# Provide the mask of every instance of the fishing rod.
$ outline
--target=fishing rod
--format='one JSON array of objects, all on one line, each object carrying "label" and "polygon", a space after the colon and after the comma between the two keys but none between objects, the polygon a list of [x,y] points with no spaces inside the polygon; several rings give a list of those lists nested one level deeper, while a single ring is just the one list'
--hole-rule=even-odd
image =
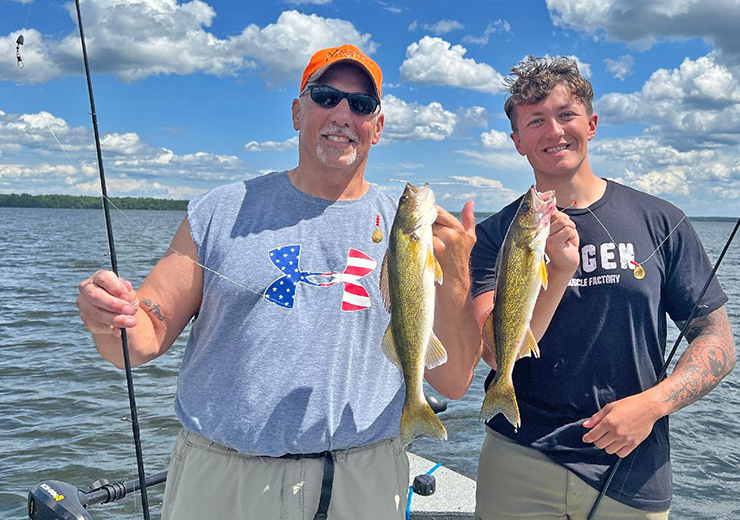
[{"label": "fishing rod", "polygon": [[[734,228],[729,237],[698,298],[688,318],[685,322],[663,366],[654,386],[660,383],[666,376],[668,368],[692,320],[700,308],[700,304],[723,259],[737,232],[740,227],[740,218],[738,218]],[[611,470],[586,520],[592,520],[601,501],[608,489],[623,459],[618,458]]]},{"label": "fishing rod", "polygon": [[[112,271],[118,276],[118,267],[106,186],[98,126],[93,93],[79,0],[75,0],[85,70],[90,104],[102,193],[102,197],[110,254]],[[135,445],[139,482],[146,482],[141,445],[139,428],[128,343],[126,331],[124,327],[121,331],[121,339],[127,384],[133,434]],[[147,485],[140,486],[143,514],[144,520],[150,520],[148,500],[146,489]]]}]

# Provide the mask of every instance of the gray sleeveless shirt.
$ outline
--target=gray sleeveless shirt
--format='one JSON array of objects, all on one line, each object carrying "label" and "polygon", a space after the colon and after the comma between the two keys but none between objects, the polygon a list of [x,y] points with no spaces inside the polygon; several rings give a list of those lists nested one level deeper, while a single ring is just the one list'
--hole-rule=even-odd
[{"label": "gray sleeveless shirt", "polygon": [[[278,456],[288,453],[310,453],[361,446],[398,435],[404,393],[401,372],[382,355],[381,340],[390,318],[379,295],[380,268],[395,210],[394,200],[372,187],[360,200],[330,201],[309,196],[293,187],[284,171],[217,188],[189,202],[188,218],[200,261],[205,267],[202,305],[193,325],[179,375],[175,407],[177,416],[185,428],[241,452],[256,455]],[[378,228],[384,238],[377,244],[371,236]]]}]

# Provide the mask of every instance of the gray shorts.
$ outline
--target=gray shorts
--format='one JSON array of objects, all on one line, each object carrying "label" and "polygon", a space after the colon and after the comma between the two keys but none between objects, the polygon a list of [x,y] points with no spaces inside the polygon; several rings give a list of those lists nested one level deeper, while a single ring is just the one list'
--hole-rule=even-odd
[{"label": "gray shorts", "polygon": [[[554,462],[537,450],[523,446],[486,427],[487,433],[479,459],[476,499],[476,520],[510,520],[517,519],[540,520],[585,520],[599,493],[568,469]],[[604,496],[593,520],[667,520],[669,511],[651,512],[634,508]]]},{"label": "gray shorts", "polygon": [[[174,446],[165,489],[162,520],[312,520],[318,508],[324,465],[322,458],[294,460],[246,455],[211,441],[201,435],[182,429]],[[397,437],[367,446],[332,452],[334,457],[334,482],[327,520],[376,520],[381,519],[400,520],[404,519],[409,477],[409,464],[406,452]]]}]

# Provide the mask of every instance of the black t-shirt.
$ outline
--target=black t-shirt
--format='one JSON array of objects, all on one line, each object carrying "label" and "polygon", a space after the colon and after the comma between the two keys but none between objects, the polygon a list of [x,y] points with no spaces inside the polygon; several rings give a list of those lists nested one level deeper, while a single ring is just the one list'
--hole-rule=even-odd
[{"label": "black t-shirt", "polygon": [[[665,201],[608,180],[603,198],[586,209],[566,209],[579,232],[581,261],[540,343],[541,359],[521,358],[515,365],[513,378],[523,424],[517,433],[500,413],[486,424],[493,429],[524,445],[533,447],[577,474],[593,487],[600,490],[616,457],[581,441],[587,430],[581,424],[608,403],[647,390],[654,385],[664,362],[667,330],[666,315],[679,322],[688,318],[713,268],[693,228],[681,210]],[[650,436],[624,460],[606,495],[631,506],[653,512],[669,509],[672,494],[668,421],[666,417],[656,422]],[[495,289],[495,260],[519,203],[519,199],[477,225],[477,242],[471,254],[473,297]],[[728,300],[715,277],[704,297],[699,315],[704,315],[722,306]],[[632,260],[641,263],[645,271],[644,279],[634,278]],[[664,240],[657,252],[647,259]],[[486,383],[491,382],[493,370]]]}]

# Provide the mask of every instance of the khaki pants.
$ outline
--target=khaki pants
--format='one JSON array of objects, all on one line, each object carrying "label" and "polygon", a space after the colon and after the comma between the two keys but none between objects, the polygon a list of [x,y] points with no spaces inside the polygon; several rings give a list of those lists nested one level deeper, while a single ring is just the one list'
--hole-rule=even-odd
[{"label": "khaki pants", "polygon": [[[165,490],[162,520],[312,520],[318,507],[324,464],[323,459],[307,459],[295,460],[253,456],[242,454],[183,429],[175,443]],[[409,464],[406,452],[396,437],[367,446],[334,452],[335,468],[332,497],[328,511],[328,520],[400,520],[404,518],[409,478]]]},{"label": "khaki pants", "polygon": [[[511,520],[515,519],[544,520],[566,519],[585,520],[599,493],[566,468],[552,461],[537,450],[523,446],[486,427],[486,436],[479,461],[476,500],[476,520]],[[667,520],[669,511],[659,512],[644,511],[625,505],[604,495],[593,520]]]}]

